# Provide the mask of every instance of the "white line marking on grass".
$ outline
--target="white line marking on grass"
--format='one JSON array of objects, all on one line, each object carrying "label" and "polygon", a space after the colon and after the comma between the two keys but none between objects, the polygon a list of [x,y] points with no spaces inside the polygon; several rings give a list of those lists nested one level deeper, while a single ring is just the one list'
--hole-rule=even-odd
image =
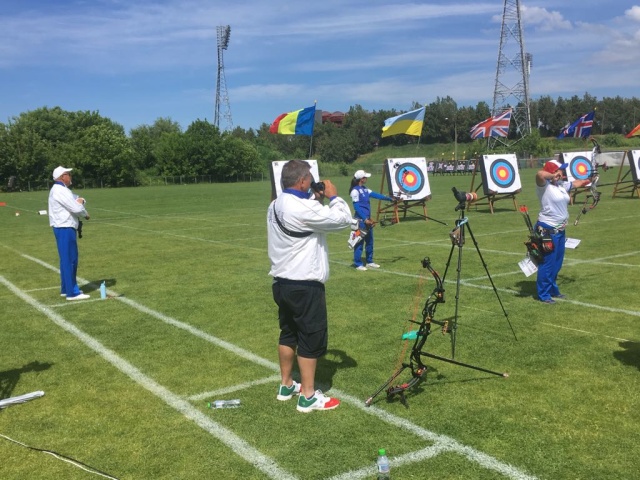
[{"label": "white line marking on grass", "polygon": [[[367,407],[362,399],[359,399],[339,390],[331,388],[340,400],[350,404],[363,411],[379,418],[387,423],[406,430],[425,440],[433,442],[443,451],[447,451],[463,455],[469,459],[485,468],[496,471],[514,480],[535,480],[537,477],[529,475],[508,464],[500,461],[482,452],[478,451],[471,447],[465,446],[454,439],[445,435],[437,434],[412,423],[408,420],[385,411],[374,406]],[[408,464],[408,459],[404,461]]]},{"label": "white line marking on grass", "polygon": [[61,316],[22,291],[0,275],[0,282],[17,296],[47,317],[61,328],[75,337],[136,383],[149,391],[203,429],[211,434],[233,450],[236,454],[271,478],[296,480],[295,476],[278,466],[276,462],[260,452],[230,430],[215,422],[195,408],[192,404],[173,393],[144,374],[141,371],[93,338],[67,321]]},{"label": "white line marking on grass", "polygon": [[[567,299],[562,299],[561,301],[584,307],[591,309],[596,309],[609,312],[626,314],[632,316],[640,316],[640,311],[610,307]],[[397,272],[383,268],[381,268],[376,270],[376,274],[380,274],[384,273],[397,276],[401,276],[419,279],[424,277],[422,275],[416,274],[412,274],[401,272]],[[461,279],[460,284],[467,287],[485,290],[493,290],[492,285],[479,285],[470,283],[466,280]],[[512,289],[496,287],[497,292],[506,293],[513,295],[520,295],[520,292]],[[333,260],[330,263],[346,266],[352,266],[352,264]],[[455,285],[457,281],[453,280],[445,280],[445,284]],[[483,279],[489,279],[485,275]]]},{"label": "white line marking on grass", "polygon": [[[488,455],[461,444],[452,438],[429,431],[407,420],[389,413],[374,406],[366,407],[363,400],[359,399],[337,389],[332,389],[341,400],[354,406],[364,412],[375,416],[389,424],[409,431],[428,441],[436,442],[444,449],[461,454],[485,468],[499,472],[514,480],[535,480],[536,478],[525,473]],[[125,297],[116,297],[120,300],[138,310],[155,317],[175,327],[180,328],[252,362],[266,367],[275,372],[279,372],[279,364],[258,356],[242,348],[213,336],[194,327],[162,314]],[[243,456],[249,449],[254,450],[232,433],[212,421],[211,423],[239,440],[243,449],[239,455]],[[47,267],[56,270],[55,268],[31,257],[22,255],[26,258],[30,258]],[[195,408],[188,404],[191,409],[208,421],[208,417],[201,415]],[[23,296],[39,306],[39,304],[24,293]],[[52,310],[46,309],[53,315],[58,316]],[[169,392],[164,387],[158,386],[163,391]],[[261,458],[265,458],[273,464],[271,460],[259,454]],[[296,478],[283,476],[274,478]],[[4,278],[0,276],[0,281],[5,282]],[[78,330],[73,326],[68,324],[71,328]],[[263,464],[259,466],[254,463],[250,462],[260,468]],[[180,403],[186,409],[187,405]],[[273,468],[279,468],[275,464]]]},{"label": "white line marking on grass", "polygon": [[40,288],[25,290],[24,291],[28,293],[31,292],[45,291],[47,290],[60,289],[60,288],[59,284],[58,286],[48,287]]},{"label": "white line marking on grass", "polygon": [[281,378],[279,374],[278,375],[274,375],[228,387],[207,392],[205,392],[186,397],[189,401],[200,401],[205,399],[223,395],[250,388],[254,386],[280,381]]},{"label": "white line marking on grass", "polygon": [[[389,457],[389,463],[392,468],[398,467],[402,465],[413,463],[429,459],[447,451],[446,446],[437,444],[426,448],[395,457]],[[347,480],[369,478],[374,478],[377,471],[377,466],[369,466],[356,470],[352,470],[333,477],[327,480]]]},{"label": "white line marking on grass", "polygon": [[552,324],[544,322],[539,322],[543,325],[551,326],[551,327],[564,329],[576,332],[584,333],[589,335],[600,336],[618,341],[631,342],[635,343],[639,343],[632,340],[621,338],[610,336],[578,329],[568,327],[560,325]]},{"label": "white line marking on grass", "polygon": [[[152,234],[157,236],[160,235],[194,241],[199,241],[219,245],[223,245],[231,247],[238,248],[241,241],[239,238],[237,241],[222,241],[191,236],[174,234],[155,230],[110,223],[102,223],[105,225],[134,230]],[[245,244],[242,244],[242,249],[266,252],[266,248],[258,248],[249,246]]]}]

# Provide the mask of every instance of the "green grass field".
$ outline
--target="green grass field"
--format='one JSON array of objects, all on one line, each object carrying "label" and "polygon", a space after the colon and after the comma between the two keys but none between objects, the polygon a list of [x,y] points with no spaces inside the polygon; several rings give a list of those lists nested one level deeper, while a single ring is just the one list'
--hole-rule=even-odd
[{"label": "green grass field", "polygon": [[[374,478],[376,450],[384,447],[391,457],[393,479],[637,479],[640,450],[640,199],[611,198],[612,186],[604,186],[601,204],[568,229],[568,236],[582,241],[577,249],[569,250],[558,282],[568,298],[550,306],[534,300],[535,276],[525,278],[517,263],[524,258],[527,233],[523,218],[509,199],[497,203],[494,215],[484,205],[468,211],[469,225],[518,339],[513,335],[470,236],[462,249],[456,360],[510,375],[504,378],[427,358],[427,380],[407,395],[408,408],[380,394],[369,409],[363,403],[394,371],[404,347],[400,337],[435,285],[420,261],[427,255],[441,275],[452,253],[446,280],[446,302],[438,307],[437,319],[454,317],[458,250],[453,249],[448,234],[459,215],[451,186],[468,191],[472,176],[430,177],[433,198],[427,204],[429,216],[449,226],[411,215],[399,224],[376,230],[375,260],[383,266],[379,271],[355,272],[346,232],[330,235],[331,278],[327,284],[330,333],[329,354],[319,363],[318,386],[344,401],[332,412],[296,413],[294,401],[277,402],[277,313],[271,295],[265,221],[271,191],[270,182],[92,190],[83,191],[91,217],[80,241],[79,283],[93,298],[76,304],[59,298],[58,256],[47,217],[36,214],[46,206],[48,192],[0,194],[0,255],[0,399],[42,390],[44,397],[0,410],[0,479],[89,479],[98,476],[52,456],[8,440],[73,458],[87,468],[118,479],[327,479]],[[529,206],[534,221],[538,211],[533,170],[521,170],[523,189],[516,201]],[[426,343],[428,352],[449,357],[451,339],[435,330]],[[240,409],[211,410],[205,403],[218,398],[241,398]],[[333,178],[342,196],[347,197],[348,178]],[[105,279],[111,298],[101,301],[97,286]],[[372,178],[368,186],[379,191],[381,177]],[[580,208],[570,206],[572,221]],[[615,181],[610,171],[601,182]],[[396,383],[410,379],[407,371]]]}]

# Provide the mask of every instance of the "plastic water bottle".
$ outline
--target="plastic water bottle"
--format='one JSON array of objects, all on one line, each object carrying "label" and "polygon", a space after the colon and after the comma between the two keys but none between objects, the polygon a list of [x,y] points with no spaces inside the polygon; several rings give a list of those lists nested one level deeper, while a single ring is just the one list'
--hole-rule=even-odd
[{"label": "plastic water bottle", "polygon": [[231,400],[217,400],[213,402],[208,402],[207,405],[208,408],[213,408],[217,409],[224,408],[235,408],[239,407],[241,403],[239,399],[233,399]]},{"label": "plastic water bottle", "polygon": [[390,466],[389,462],[385,449],[379,449],[378,453],[377,464],[378,473],[377,474],[377,480],[390,480]]},{"label": "plastic water bottle", "polygon": [[100,286],[100,293],[101,299],[106,299],[107,297],[106,289],[106,285],[105,281],[103,281]]}]

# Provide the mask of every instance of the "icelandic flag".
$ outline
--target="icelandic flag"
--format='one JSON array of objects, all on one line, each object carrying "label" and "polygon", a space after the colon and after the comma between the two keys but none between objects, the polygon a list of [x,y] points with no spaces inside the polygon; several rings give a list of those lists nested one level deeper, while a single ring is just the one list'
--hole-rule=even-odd
[{"label": "icelandic flag", "polygon": [[269,128],[270,133],[290,135],[303,135],[312,136],[314,127],[315,115],[315,104],[314,106],[305,108],[291,112],[282,114],[277,117]]},{"label": "icelandic flag", "polygon": [[510,109],[499,115],[491,117],[477,124],[471,128],[470,133],[472,139],[486,138],[491,137],[508,137],[509,127],[512,110]]},{"label": "icelandic flag", "polygon": [[563,129],[557,139],[561,139],[567,137],[586,138],[590,136],[594,118],[595,114],[595,110],[578,118],[574,123]]}]

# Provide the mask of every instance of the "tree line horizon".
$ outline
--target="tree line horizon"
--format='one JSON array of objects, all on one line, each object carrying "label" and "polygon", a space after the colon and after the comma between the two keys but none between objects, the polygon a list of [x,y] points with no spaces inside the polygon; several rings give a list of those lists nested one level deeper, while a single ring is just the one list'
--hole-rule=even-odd
[{"label": "tree line horizon", "polygon": [[[257,130],[238,127],[224,132],[206,120],[196,119],[185,130],[169,117],[159,118],[151,125],[139,125],[126,133],[123,126],[93,111],[66,111],[59,107],[43,107],[23,113],[0,125],[0,187],[4,187],[12,176],[19,184],[52,182],[51,172],[58,165],[74,168],[74,183],[81,184],[84,179],[99,180],[101,185],[111,187],[145,185],[145,178],[161,176],[212,176],[218,181],[235,181],[239,178],[268,172],[271,161],[299,158],[314,158],[321,162],[334,164],[346,174],[357,159],[380,148],[415,144],[434,152],[450,152],[453,142],[464,152],[467,160],[471,154],[496,153],[513,153],[522,158],[551,156],[559,144],[579,146],[570,140],[555,140],[561,129],[592,110],[597,110],[591,135],[601,136],[600,143],[608,148],[640,146],[640,136],[628,140],[624,136],[640,122],[640,99],[616,97],[595,98],[587,93],[569,98],[544,96],[530,102],[531,133],[520,139],[512,121],[506,144],[497,144],[490,148],[486,139],[472,140],[469,133],[471,127],[491,116],[491,109],[485,101],[472,106],[459,107],[453,98],[446,96],[426,105],[415,102],[410,110],[427,106],[421,136],[395,135],[381,139],[383,120],[405,112],[399,109],[368,111],[359,105],[351,106],[345,114],[343,125],[327,122],[315,125],[313,137],[271,134],[269,123],[263,123]],[[434,153],[434,160],[441,158]]]}]

